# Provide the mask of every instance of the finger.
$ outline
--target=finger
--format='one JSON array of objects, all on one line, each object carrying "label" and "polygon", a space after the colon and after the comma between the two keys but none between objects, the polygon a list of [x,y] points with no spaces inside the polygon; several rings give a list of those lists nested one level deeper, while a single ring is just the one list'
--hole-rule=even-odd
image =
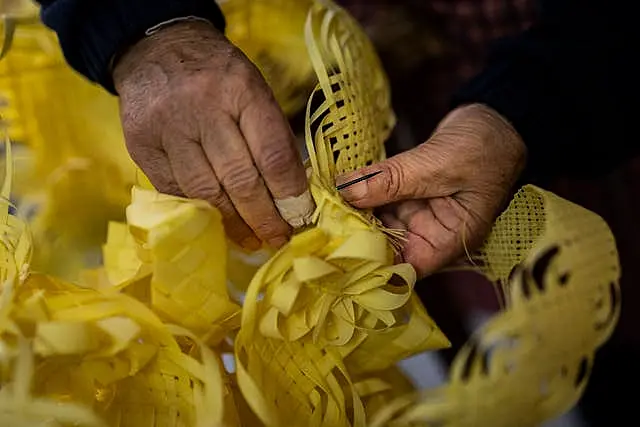
[{"label": "finger", "polygon": [[274,198],[276,206],[283,218],[291,225],[296,228],[310,223],[315,207],[314,202],[309,191],[306,174],[294,135],[284,115],[269,90],[266,89],[253,97],[251,102],[243,109],[239,122],[240,129],[246,140],[250,151],[267,187]]},{"label": "finger", "polygon": [[403,202],[397,206],[396,217],[406,226],[408,230],[404,253],[405,260],[413,265],[422,276],[433,273],[461,256],[464,252],[464,244],[462,239],[463,219],[462,210],[452,206],[448,200],[438,199],[431,200],[415,200]]},{"label": "finger", "polygon": [[436,250],[424,237],[409,230],[406,236],[406,241],[402,251],[404,262],[411,264],[417,272],[419,278],[425,277],[436,272],[446,264],[441,253]]},{"label": "finger", "polygon": [[240,215],[257,236],[271,246],[277,248],[285,244],[291,232],[291,228],[281,217],[274,204],[272,197],[254,163],[245,141],[236,124],[229,116],[217,118],[216,125],[203,130],[203,149],[222,185]]},{"label": "finger", "polygon": [[175,140],[166,144],[174,175],[178,184],[187,197],[205,200],[220,210],[228,236],[237,243],[250,250],[256,250],[261,247],[261,243],[253,232],[242,219],[236,210],[233,204],[221,186],[201,146],[197,141],[189,140]]},{"label": "finger", "polygon": [[[386,211],[387,212],[382,212],[378,215],[384,226],[390,229],[404,231],[406,234],[407,230],[406,225],[399,220],[393,213]],[[398,264],[404,262],[403,250],[394,254],[394,263]]]},{"label": "finger", "polygon": [[427,242],[436,249],[440,251],[446,251],[455,240],[455,236],[458,234],[460,222],[456,228],[449,227],[450,221],[445,225],[437,218],[433,210],[429,205],[430,201],[424,200],[410,200],[402,203],[397,207],[396,214],[397,218],[410,230],[415,233],[422,235]]},{"label": "finger", "polygon": [[407,225],[398,218],[396,214],[396,206],[390,205],[375,211],[376,215],[382,222],[384,226],[390,229],[402,231],[407,231],[408,229]]},{"label": "finger", "polygon": [[[345,188],[340,191],[345,200],[354,206],[360,208],[372,208],[398,201],[419,198],[439,197],[448,195],[443,193],[442,179],[444,162],[439,159],[430,157],[430,151],[427,143],[413,149],[397,155],[377,164],[363,168],[350,174],[338,177],[336,184],[340,185],[379,171],[377,175]],[[434,157],[438,154],[434,152]]]},{"label": "finger", "polygon": [[178,196],[184,196],[173,174],[172,168],[166,152],[159,148],[140,148],[131,153],[132,157],[157,191],[166,194]]}]

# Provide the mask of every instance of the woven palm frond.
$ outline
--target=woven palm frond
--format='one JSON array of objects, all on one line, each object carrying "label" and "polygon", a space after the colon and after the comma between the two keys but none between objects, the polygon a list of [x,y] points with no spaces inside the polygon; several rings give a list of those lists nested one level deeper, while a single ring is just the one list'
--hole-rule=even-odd
[{"label": "woven palm frond", "polygon": [[[263,264],[229,276],[226,269],[243,266],[228,253],[220,213],[205,203],[160,194],[150,189],[135,188],[124,222],[111,222],[103,249],[104,267],[86,273],[79,284],[32,272],[30,255],[33,245],[27,225],[10,206],[13,167],[12,144],[6,144],[6,174],[0,201],[0,386],[0,424],[23,427],[46,422],[62,426],[113,427],[288,426],[343,427],[434,425],[456,427],[480,425],[532,427],[565,411],[578,400],[585,387],[596,350],[610,337],[619,316],[619,261],[609,227],[596,215],[537,187],[524,186],[497,221],[482,249],[474,257],[484,274],[506,290],[506,308],[479,330],[456,358],[448,385],[417,393],[395,367],[400,360],[421,352],[445,347],[450,344],[413,292],[417,274],[409,264],[393,265],[394,239],[370,213],[348,206],[335,189],[335,176],[385,159],[384,143],[395,123],[387,80],[369,40],[351,16],[328,0],[313,0],[295,45],[304,44],[318,84],[307,103],[306,142],[310,157],[310,184],[317,207],[312,223]],[[110,162],[87,156],[93,163],[75,159],[60,175],[59,189],[83,182],[87,185],[76,197],[99,193],[99,179],[92,181],[78,170],[99,176],[97,170]],[[54,76],[4,73],[14,62],[9,55],[0,62],[0,90],[21,90],[19,100],[36,98],[27,88]],[[30,109],[22,109],[8,133],[39,144],[50,143],[42,117],[28,121]],[[226,280],[248,281],[242,304],[233,299]],[[51,191],[52,203],[70,203],[61,193]],[[85,215],[89,221],[104,213],[102,207]],[[223,367],[222,358],[235,354],[233,365]],[[56,129],[72,129],[59,116]],[[70,160],[62,155],[55,169]],[[52,69],[63,69],[58,56]],[[295,8],[293,0],[277,2]],[[23,52],[21,62],[34,60]],[[72,208],[65,221],[74,221]]]}]

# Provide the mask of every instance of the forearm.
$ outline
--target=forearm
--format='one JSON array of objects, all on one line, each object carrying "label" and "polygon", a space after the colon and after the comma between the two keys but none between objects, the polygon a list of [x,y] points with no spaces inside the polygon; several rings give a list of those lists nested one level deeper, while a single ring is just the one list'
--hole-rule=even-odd
[{"label": "forearm", "polygon": [[584,175],[604,172],[638,152],[640,145],[631,136],[637,89],[638,66],[632,57],[633,47],[632,38],[636,39],[631,20],[633,15],[628,2],[614,0],[608,3],[589,0],[543,0],[538,24],[525,34],[497,44],[485,70],[461,90],[455,98],[455,104],[482,103],[491,107],[511,122],[523,139],[529,151],[529,174],[539,178],[548,178],[561,174]]},{"label": "forearm", "polygon": [[111,73],[111,62],[114,57],[142,38],[149,28],[172,19],[192,16],[209,21],[222,31],[225,24],[221,11],[214,0],[37,0],[42,7],[41,14],[44,23],[56,32],[68,63],[76,70],[89,79],[101,85],[111,92],[115,93]]}]

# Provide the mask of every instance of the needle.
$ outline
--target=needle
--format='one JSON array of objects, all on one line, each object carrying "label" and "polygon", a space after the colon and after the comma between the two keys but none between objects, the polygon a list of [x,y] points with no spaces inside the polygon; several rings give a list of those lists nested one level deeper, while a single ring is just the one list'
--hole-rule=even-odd
[{"label": "needle", "polygon": [[339,191],[344,189],[355,184],[369,179],[383,172],[381,171],[376,171],[355,179],[339,185],[335,188]]}]

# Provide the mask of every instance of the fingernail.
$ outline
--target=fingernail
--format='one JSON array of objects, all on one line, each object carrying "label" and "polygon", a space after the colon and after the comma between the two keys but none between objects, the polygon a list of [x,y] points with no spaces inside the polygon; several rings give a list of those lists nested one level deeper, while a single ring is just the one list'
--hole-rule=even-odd
[{"label": "fingernail", "polygon": [[354,200],[358,200],[366,198],[368,191],[368,185],[366,181],[360,182],[347,187],[340,190],[340,192],[345,199],[353,201]]},{"label": "fingernail", "polygon": [[335,184],[337,189],[339,190],[348,183],[353,181],[363,176],[364,175],[354,172],[350,172],[350,173],[339,175],[335,178]]},{"label": "fingernail", "polygon": [[241,246],[245,249],[251,251],[255,251],[259,250],[262,246],[262,244],[260,240],[254,237],[250,237],[245,239],[241,242]]},{"label": "fingernail", "polygon": [[371,172],[350,178],[344,177],[340,180],[343,182],[339,185],[336,181],[338,191],[348,187],[356,184],[363,181],[366,181],[382,173],[382,170]]}]

